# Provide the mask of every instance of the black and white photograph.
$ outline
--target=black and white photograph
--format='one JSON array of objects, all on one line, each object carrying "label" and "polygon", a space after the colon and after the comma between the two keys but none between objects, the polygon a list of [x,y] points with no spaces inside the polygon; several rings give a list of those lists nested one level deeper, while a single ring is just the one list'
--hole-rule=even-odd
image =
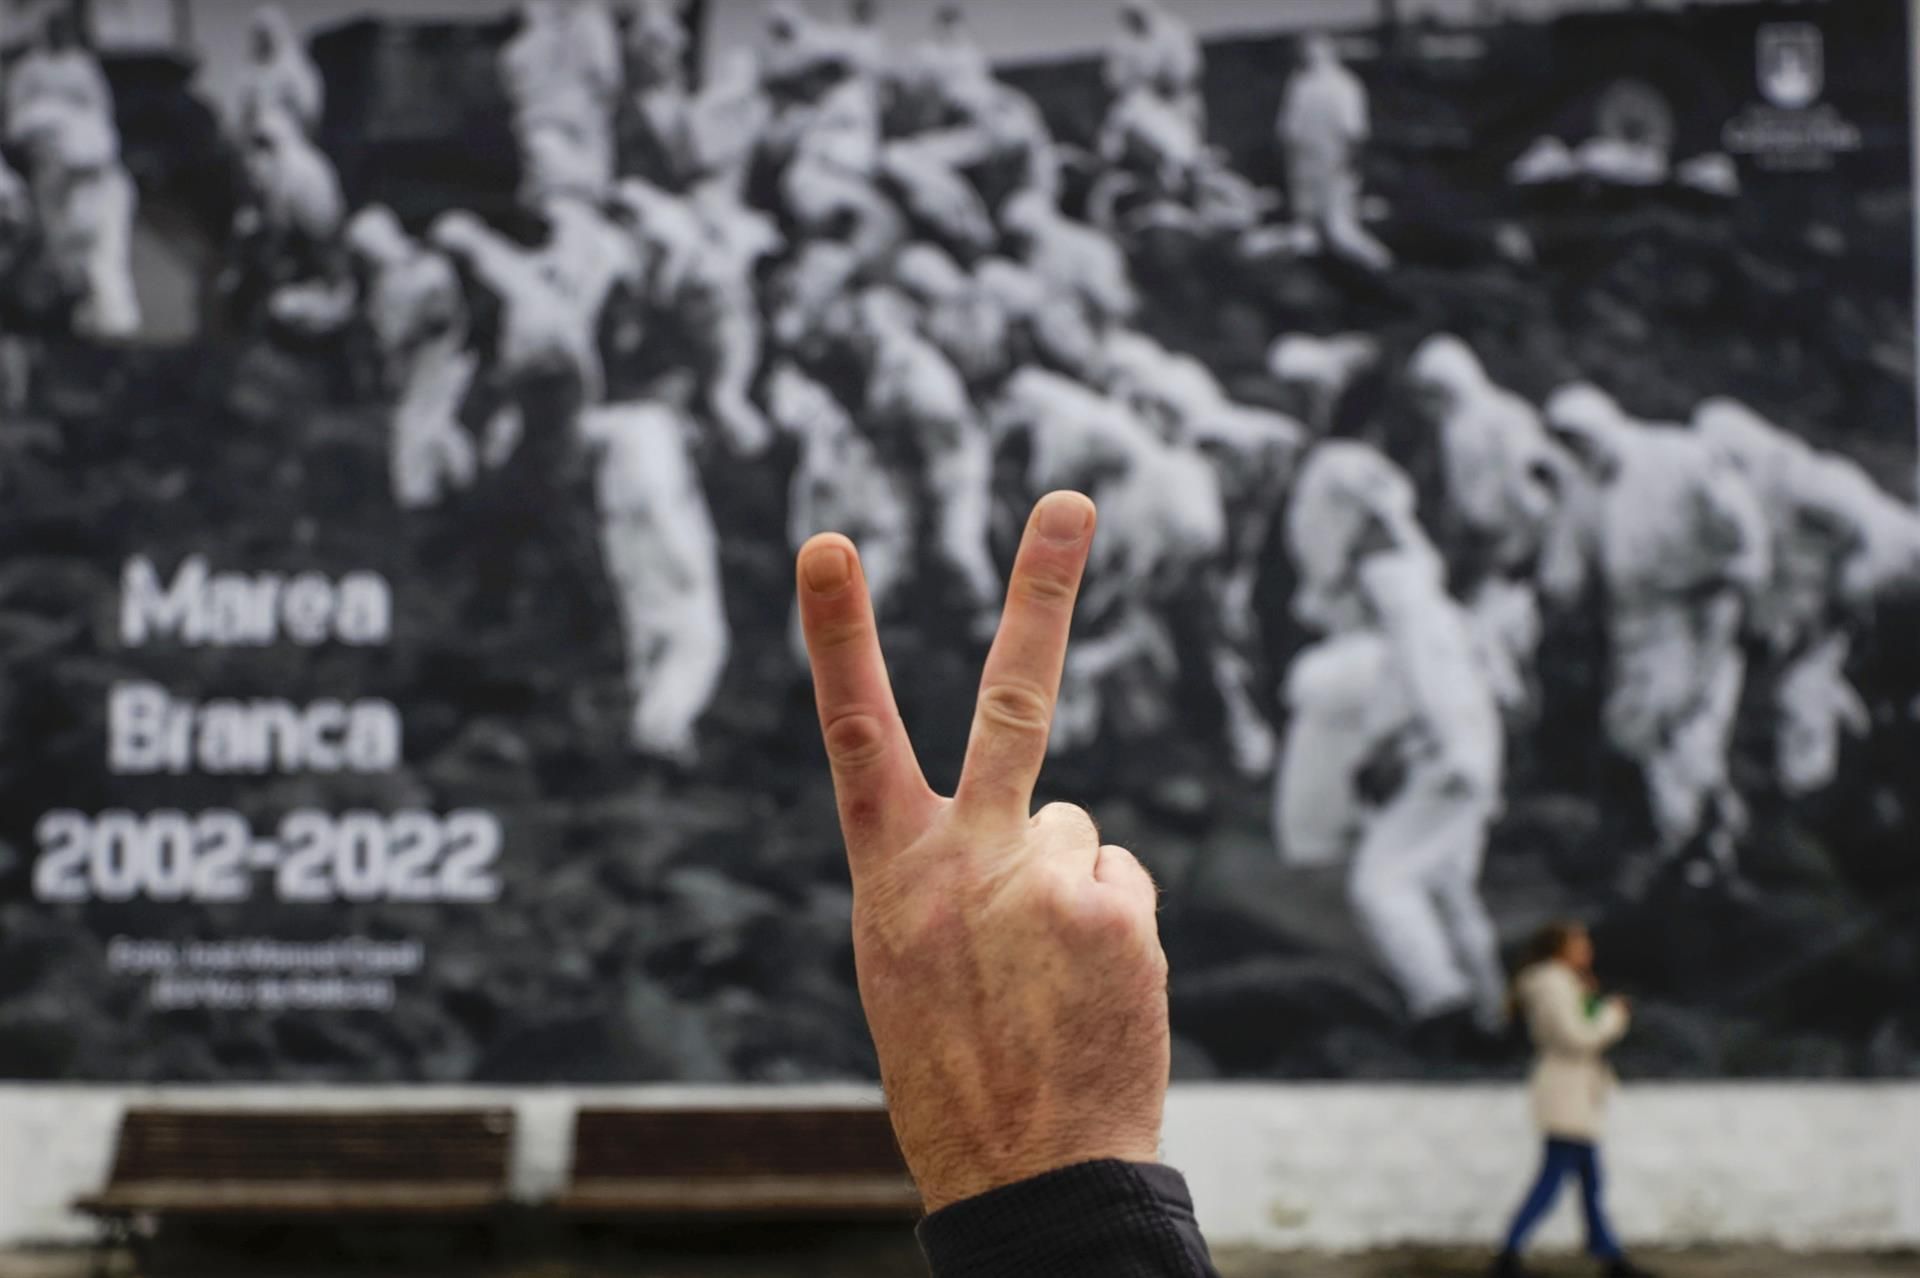
[{"label": "black and white photograph", "polygon": [[1620,1070],[1647,1079],[1920,1078],[1920,535],[1910,14],[1903,0],[1311,0],[530,0],[518,5],[427,0],[5,0],[0,35],[0,1079],[132,1083],[839,1083],[879,1077],[854,977],[849,876],[795,602],[794,554],[818,532],[858,545],[903,715],[934,788],[950,793],[1027,512],[1060,488],[1091,495],[1099,517],[1037,800],[1079,803],[1158,883],[1178,1081],[1508,1079],[1525,1068],[1507,974],[1543,924],[1582,921],[1635,1011]]}]

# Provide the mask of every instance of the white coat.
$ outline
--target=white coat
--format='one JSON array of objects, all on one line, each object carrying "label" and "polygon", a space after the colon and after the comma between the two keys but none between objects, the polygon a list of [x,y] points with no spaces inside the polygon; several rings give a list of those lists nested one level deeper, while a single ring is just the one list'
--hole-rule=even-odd
[{"label": "white coat", "polygon": [[1591,1017],[1587,1010],[1587,993],[1575,971],[1558,961],[1537,964],[1521,976],[1517,994],[1538,1054],[1529,1084],[1534,1119],[1547,1136],[1591,1144],[1599,1138],[1606,1104],[1617,1082],[1602,1054],[1625,1034],[1630,1020],[1623,1004],[1609,999]]}]

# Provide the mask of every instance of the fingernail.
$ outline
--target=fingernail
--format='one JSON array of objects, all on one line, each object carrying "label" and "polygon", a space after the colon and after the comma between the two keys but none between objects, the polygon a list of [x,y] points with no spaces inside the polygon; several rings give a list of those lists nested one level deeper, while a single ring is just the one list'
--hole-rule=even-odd
[{"label": "fingernail", "polygon": [[845,586],[852,576],[852,561],[846,550],[837,544],[815,548],[806,555],[802,563],[802,575],[809,590],[817,594],[831,594]]},{"label": "fingernail", "polygon": [[1038,529],[1043,538],[1056,543],[1069,544],[1079,541],[1086,533],[1092,522],[1093,510],[1092,503],[1079,493],[1053,493],[1043,499],[1038,509]]}]

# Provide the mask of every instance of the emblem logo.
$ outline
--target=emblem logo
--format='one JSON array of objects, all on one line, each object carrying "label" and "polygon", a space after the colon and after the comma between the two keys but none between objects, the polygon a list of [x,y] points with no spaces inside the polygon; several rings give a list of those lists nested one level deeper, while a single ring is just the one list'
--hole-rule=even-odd
[{"label": "emblem logo", "polygon": [[1776,107],[1787,110],[1800,110],[1812,105],[1820,96],[1824,86],[1824,41],[1820,28],[1808,23],[1780,23],[1763,26],[1758,33],[1758,81],[1764,96]]}]

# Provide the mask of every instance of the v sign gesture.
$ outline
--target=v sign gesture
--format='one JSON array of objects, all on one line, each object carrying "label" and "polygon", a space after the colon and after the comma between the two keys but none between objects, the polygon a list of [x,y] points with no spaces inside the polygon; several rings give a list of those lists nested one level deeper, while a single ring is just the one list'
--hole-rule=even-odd
[{"label": "v sign gesture", "polygon": [[1076,807],[1055,804],[1033,816],[1031,802],[1047,746],[1075,602],[1095,528],[1094,504],[1079,493],[1054,493],[1037,504],[1020,547],[998,633],[987,659],[962,776],[952,799],[935,794],[923,776],[894,701],[859,558],[847,538],[826,534],[807,543],[797,561],[801,612],[855,890],[854,941],[859,982],[898,1139],[929,1211],[1053,1170],[1093,1160],[1155,1160],[1170,1067],[1165,961],[1157,935],[1155,885],[1130,852],[1101,844],[1092,818]]}]

